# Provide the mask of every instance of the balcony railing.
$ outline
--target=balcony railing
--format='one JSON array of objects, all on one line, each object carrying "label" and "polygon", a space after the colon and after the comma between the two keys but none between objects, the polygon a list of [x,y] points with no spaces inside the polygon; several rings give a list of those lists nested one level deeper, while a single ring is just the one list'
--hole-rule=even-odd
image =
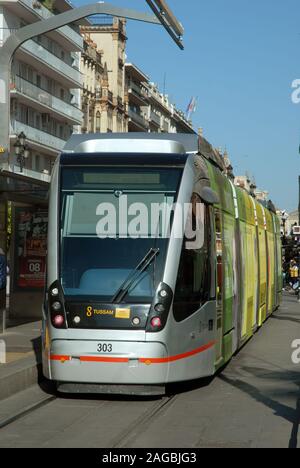
[{"label": "balcony railing", "polygon": [[151,114],[151,121],[155,123],[160,127],[161,123],[161,117],[156,114],[156,113],[152,111]]},{"label": "balcony railing", "polygon": [[148,123],[144,117],[142,115],[135,111],[131,109],[129,109],[128,112],[129,117],[135,122],[142,126],[146,128],[148,128]]},{"label": "balcony railing", "polygon": [[168,122],[164,122],[163,125],[163,131],[167,133],[169,132],[169,123]]},{"label": "balcony railing", "polygon": [[22,169],[22,173],[20,170],[20,166],[11,164],[9,166],[9,171],[13,172],[13,173],[22,175],[26,177],[28,177],[49,183],[51,179],[51,175],[48,173],[41,172],[35,171],[31,169],[27,169],[26,167]]},{"label": "balcony railing", "polygon": [[130,90],[137,94],[137,95],[143,99],[145,99],[147,98],[147,94],[145,90],[141,87],[136,84],[135,82],[131,81],[128,84],[128,88],[129,92]]},{"label": "balcony railing", "polygon": [[60,59],[46,49],[41,45],[32,40],[29,40],[20,47],[35,57],[40,61],[44,62],[50,68],[54,69],[62,75],[73,81],[79,87],[81,87],[81,73],[77,70]]},{"label": "balcony railing", "polygon": [[13,76],[12,79],[11,90],[15,89],[19,92],[37,101],[42,104],[47,106],[53,109],[57,112],[65,116],[69,117],[72,121],[81,125],[83,114],[81,110],[71,104],[56,97],[52,95],[48,92],[39,87],[24,79],[19,76]]},{"label": "balcony railing", "polygon": [[[19,0],[21,4],[22,4],[29,8],[33,11],[35,15],[42,19],[47,19],[54,16],[52,12],[45,7],[40,3],[40,4],[35,0]],[[65,37],[70,41],[74,43],[78,48],[82,48],[83,44],[83,40],[80,34],[75,31],[69,26],[65,26],[57,30],[57,31]],[[34,7],[34,3],[38,5],[38,7]]]},{"label": "balcony railing", "polygon": [[28,139],[26,140],[32,141],[41,145],[49,148],[57,152],[62,151],[66,143],[66,141],[50,134],[45,131],[38,129],[23,123],[16,120],[11,121],[11,129],[13,133],[17,135],[23,131]]}]

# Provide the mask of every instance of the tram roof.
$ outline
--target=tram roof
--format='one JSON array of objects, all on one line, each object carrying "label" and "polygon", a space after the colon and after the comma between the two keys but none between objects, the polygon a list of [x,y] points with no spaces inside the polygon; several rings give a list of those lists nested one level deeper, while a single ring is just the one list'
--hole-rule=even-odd
[{"label": "tram roof", "polygon": [[222,170],[224,170],[224,163],[222,158],[218,151],[206,140],[202,137],[196,134],[172,133],[174,134],[164,133],[133,133],[117,133],[95,134],[74,134],[66,144],[63,152],[77,154],[105,153],[150,154],[184,154],[191,153],[200,154],[212,162]]}]

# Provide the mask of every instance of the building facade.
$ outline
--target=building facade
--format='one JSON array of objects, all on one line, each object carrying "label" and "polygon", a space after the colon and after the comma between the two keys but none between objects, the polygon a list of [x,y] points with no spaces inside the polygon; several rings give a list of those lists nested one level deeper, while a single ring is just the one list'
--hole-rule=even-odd
[{"label": "building facade", "polygon": [[[84,76],[84,89],[83,108],[85,116],[84,118],[85,122],[89,119],[97,122],[93,127],[91,125],[83,127],[83,132],[90,130],[94,132],[100,131],[104,133],[109,132],[127,132],[128,128],[127,119],[128,121],[125,105],[125,72],[124,67],[125,63],[126,33],[126,21],[120,19],[108,17],[97,19],[97,25],[81,26],[81,33],[86,43],[98,54],[96,62],[98,64],[100,72],[95,75],[92,70],[87,70],[86,57],[86,50],[82,59],[82,66],[81,70]],[[89,102],[90,95],[91,91],[86,91],[88,81],[93,82],[93,85],[89,85],[95,96],[96,116],[87,118],[87,107],[90,113],[93,106],[93,99]],[[87,76],[93,76],[93,78],[88,79]]]},{"label": "building facade", "polygon": [[182,133],[195,133],[191,122],[187,120],[183,112],[178,110],[174,105],[169,102],[168,96],[161,93],[156,85],[150,82],[149,77],[135,65],[131,63],[125,63],[125,99],[128,109],[128,131],[131,132]]},{"label": "building facade", "polygon": [[[80,89],[82,85],[82,78],[79,68],[83,40],[78,27],[74,25],[68,25],[42,36],[37,37],[24,43],[16,52],[13,59],[10,87],[11,110],[10,115],[10,132],[9,161],[0,174],[0,196],[1,208],[0,233],[1,248],[7,252],[11,268],[10,287],[10,313],[19,318],[40,317],[44,281],[46,248],[47,216],[47,200],[46,195],[54,161],[75,128],[82,125],[82,113],[80,109]],[[20,28],[37,21],[46,20],[54,15],[73,9],[68,0],[0,0],[0,51],[8,36]],[[11,230],[11,242],[7,242],[7,235]]]},{"label": "building facade", "polygon": [[[80,96],[79,89],[82,81],[79,69],[79,53],[82,49],[83,41],[78,29],[73,24],[26,42],[18,50],[15,55],[12,66],[11,85],[11,124],[9,170],[15,173],[20,173],[19,164],[15,153],[14,146],[18,136],[22,131],[25,135],[29,150],[29,156],[25,163],[23,175],[46,181],[50,180],[51,169],[57,155],[61,151],[73,130],[73,126],[81,125],[82,119],[82,113],[80,109]],[[26,0],[16,0],[4,1],[0,0],[0,45],[4,43],[7,36],[15,30],[38,20],[50,18],[53,14],[62,12],[72,8],[68,1],[49,2]],[[43,5],[56,5],[51,11]]]},{"label": "building facade", "polygon": [[194,132],[192,123],[186,120],[185,115],[169,102],[168,96],[162,94],[145,73],[132,63],[125,63],[126,55],[126,21],[110,17],[105,17],[97,20],[97,24],[80,27],[85,44],[81,62],[81,69],[83,76],[82,109],[84,113],[84,123],[82,127],[82,132],[151,132],[190,133]]}]

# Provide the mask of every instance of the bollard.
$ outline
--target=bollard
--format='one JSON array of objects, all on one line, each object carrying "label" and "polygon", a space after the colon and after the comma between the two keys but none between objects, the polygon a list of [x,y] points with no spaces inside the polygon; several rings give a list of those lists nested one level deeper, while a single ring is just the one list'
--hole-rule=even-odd
[{"label": "bollard", "polygon": [[6,364],[6,344],[4,340],[0,340],[0,364]]}]

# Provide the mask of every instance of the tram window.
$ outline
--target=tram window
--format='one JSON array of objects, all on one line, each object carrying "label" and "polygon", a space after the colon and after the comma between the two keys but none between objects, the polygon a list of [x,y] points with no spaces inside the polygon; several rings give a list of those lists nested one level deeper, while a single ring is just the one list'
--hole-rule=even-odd
[{"label": "tram window", "polygon": [[[211,283],[210,278],[211,264],[209,243],[210,241],[210,228],[209,208],[200,202],[198,195],[194,194],[192,201],[192,207],[198,206],[198,211],[192,210],[192,223],[193,229],[197,234],[195,237],[195,244],[185,238],[183,244],[179,267],[174,300],[174,314],[175,320],[179,322],[184,320],[196,312],[209,299]],[[195,197],[198,198],[195,205]]]}]

